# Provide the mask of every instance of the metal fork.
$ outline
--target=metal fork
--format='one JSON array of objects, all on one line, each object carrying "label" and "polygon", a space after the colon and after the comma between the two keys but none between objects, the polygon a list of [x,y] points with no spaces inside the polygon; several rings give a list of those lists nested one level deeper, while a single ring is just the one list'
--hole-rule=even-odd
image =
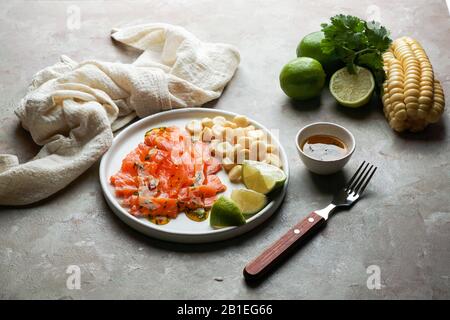
[{"label": "metal fork", "polygon": [[329,217],[337,208],[350,207],[360,199],[366,187],[377,169],[375,166],[365,161],[364,160],[345,187],[341,189],[335,194],[331,203],[327,207],[312,212],[292,228],[261,254],[243,268],[244,277],[248,280],[258,279],[269,271],[292,250],[295,246],[299,244],[316,232],[325,224]]}]

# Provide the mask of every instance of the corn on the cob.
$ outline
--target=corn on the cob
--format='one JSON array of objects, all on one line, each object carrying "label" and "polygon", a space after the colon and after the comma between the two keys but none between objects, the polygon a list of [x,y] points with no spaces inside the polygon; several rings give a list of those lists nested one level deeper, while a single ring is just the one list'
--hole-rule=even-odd
[{"label": "corn on the cob", "polygon": [[395,130],[401,132],[407,130],[414,132],[423,130],[428,124],[437,122],[443,112],[445,104],[443,89],[439,81],[434,78],[434,74],[432,66],[425,52],[419,43],[415,40],[408,37],[402,37],[394,41],[388,51],[383,54],[384,69],[386,74],[386,80],[383,85],[383,95],[382,99],[384,107],[384,113],[391,127]]}]

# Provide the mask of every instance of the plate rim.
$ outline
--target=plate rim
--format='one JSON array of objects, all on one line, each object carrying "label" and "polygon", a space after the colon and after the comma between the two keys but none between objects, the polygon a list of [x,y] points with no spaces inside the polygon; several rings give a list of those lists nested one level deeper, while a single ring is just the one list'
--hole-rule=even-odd
[{"label": "plate rim", "polygon": [[[205,112],[231,116],[242,115],[237,113],[221,109],[216,109],[197,107],[174,109],[161,112],[143,118],[126,127],[115,136],[111,145],[106,152],[102,155],[99,168],[99,178],[103,195],[111,210],[124,222],[131,227],[149,236],[168,241],[183,242],[211,242],[223,240],[234,237],[251,230],[269,218],[279,207],[284,199],[289,181],[289,167],[287,155],[283,147],[277,137],[273,136],[267,128],[257,121],[249,117],[250,122],[270,134],[271,138],[274,139],[282,156],[283,168],[287,178],[279,194],[274,197],[265,208],[248,219],[246,224],[239,226],[232,226],[223,228],[213,229],[207,232],[195,233],[190,233],[187,231],[177,231],[161,229],[145,223],[138,218],[132,215],[119,205],[116,205],[117,199],[108,189],[108,183],[106,175],[106,163],[114,144],[122,138],[129,131],[147,121],[151,121],[160,118],[162,122],[165,117],[176,114]],[[208,237],[215,238],[204,241]],[[175,239],[168,239],[171,237]]]}]

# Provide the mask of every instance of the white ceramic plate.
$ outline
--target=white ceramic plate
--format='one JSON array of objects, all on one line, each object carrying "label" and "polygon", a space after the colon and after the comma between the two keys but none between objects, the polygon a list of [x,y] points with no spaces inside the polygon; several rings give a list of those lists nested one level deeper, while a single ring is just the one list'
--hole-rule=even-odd
[{"label": "white ceramic plate", "polygon": [[[218,229],[213,229],[209,224],[209,219],[202,222],[196,222],[189,219],[182,213],[165,225],[156,225],[144,218],[138,218],[131,215],[120,204],[114,193],[114,189],[109,182],[109,178],[120,169],[123,158],[143,140],[146,131],[154,127],[175,125],[183,129],[187,122],[193,119],[200,119],[206,117],[225,116],[229,121],[237,114],[221,110],[201,108],[187,108],[162,112],[145,118],[129,126],[116,136],[111,147],[101,160],[99,175],[102,189],[108,204],[112,210],[120,219],[133,228],[147,235],[164,240],[185,243],[197,243],[212,242],[231,238],[242,234],[254,228],[270,217],[283,201],[288,183],[289,171],[286,153],[275,137],[262,125],[250,119],[251,124],[267,133],[279,147],[279,155],[283,164],[283,168],[288,178],[283,188],[271,197],[271,202],[262,210],[247,220],[247,224],[237,227],[230,227]],[[230,196],[231,190],[245,186],[230,182],[223,169],[218,174],[222,182],[227,185],[227,191],[220,195]]]}]

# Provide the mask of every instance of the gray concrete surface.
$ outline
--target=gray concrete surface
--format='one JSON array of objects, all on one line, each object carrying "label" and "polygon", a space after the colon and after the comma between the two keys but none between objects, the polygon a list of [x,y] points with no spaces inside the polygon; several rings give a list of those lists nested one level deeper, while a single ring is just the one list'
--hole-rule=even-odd
[{"label": "gray concrete surface", "polygon": [[[407,35],[419,39],[427,51],[446,92],[448,106],[450,93],[450,23],[449,12],[444,1],[339,1],[329,0],[307,1],[237,1],[1,1],[0,6],[0,153],[16,153],[23,162],[29,159],[39,150],[19,125],[13,110],[24,93],[33,73],[57,60],[63,53],[77,60],[93,58],[131,62],[138,54],[113,44],[109,37],[110,28],[123,23],[161,21],[182,25],[202,39],[232,43],[241,50],[242,60],[239,70],[221,98],[209,106],[247,114],[267,126],[281,129],[281,141],[287,151],[291,168],[291,181],[284,204],[275,216],[258,229],[231,241],[205,245],[178,245],[154,240],[139,234],[125,225],[114,216],[103,199],[98,179],[98,165],[94,166],[66,189],[40,203],[22,208],[0,207],[0,299],[27,298],[77,299],[110,298],[176,299],[181,298],[321,299],[450,298],[450,205],[449,118],[447,109],[441,122],[416,135],[397,135],[388,127],[377,101],[360,110],[349,110],[338,106],[326,90],[320,100],[310,103],[293,103],[279,90],[278,75],[282,65],[295,56],[296,45],[302,36],[319,28],[319,24],[337,12],[378,17],[396,36]],[[326,205],[332,193],[352,172],[361,160],[371,160],[380,167],[367,192],[367,197],[352,209],[335,215],[325,230],[306,245],[264,282],[255,287],[246,286],[241,274],[244,265],[308,212]],[[296,131],[304,125],[316,121],[330,121],[345,125],[357,138],[357,149],[350,163],[342,172],[330,177],[320,177],[309,173],[297,157],[293,141]],[[66,269],[70,264],[81,267],[81,290],[68,290]],[[369,265],[379,265],[381,273],[381,290],[369,290],[366,284]],[[81,10],[81,29],[67,28],[68,10],[72,4]]]}]

